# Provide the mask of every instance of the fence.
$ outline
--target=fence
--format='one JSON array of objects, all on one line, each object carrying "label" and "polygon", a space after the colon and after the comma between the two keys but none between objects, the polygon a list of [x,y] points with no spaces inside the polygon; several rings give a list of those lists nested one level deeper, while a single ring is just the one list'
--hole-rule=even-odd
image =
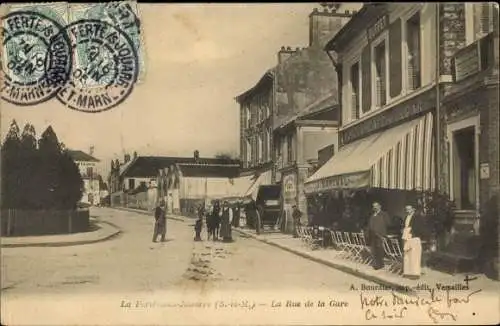
[{"label": "fence", "polygon": [[0,232],[2,236],[17,236],[40,235],[72,233],[89,231],[89,209],[67,210],[33,210],[11,209],[0,210],[1,214],[0,218],[1,224]]}]

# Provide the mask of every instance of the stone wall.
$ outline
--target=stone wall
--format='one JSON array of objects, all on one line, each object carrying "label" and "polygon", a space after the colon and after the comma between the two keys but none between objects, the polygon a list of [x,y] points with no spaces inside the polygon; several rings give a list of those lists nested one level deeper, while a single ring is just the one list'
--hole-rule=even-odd
[{"label": "stone wall", "polygon": [[86,232],[89,228],[89,209],[73,210],[31,210],[11,209],[1,211],[1,236],[25,236],[36,235],[63,234],[81,232]]}]

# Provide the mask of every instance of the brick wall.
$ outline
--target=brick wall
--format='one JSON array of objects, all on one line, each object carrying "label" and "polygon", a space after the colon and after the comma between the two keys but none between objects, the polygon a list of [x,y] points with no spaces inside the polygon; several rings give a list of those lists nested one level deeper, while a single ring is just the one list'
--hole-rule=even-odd
[{"label": "brick wall", "polygon": [[439,38],[440,50],[440,75],[452,75],[452,58],[457,50],[464,47],[466,42],[465,23],[465,3],[442,3],[440,6],[439,18],[440,22]]}]

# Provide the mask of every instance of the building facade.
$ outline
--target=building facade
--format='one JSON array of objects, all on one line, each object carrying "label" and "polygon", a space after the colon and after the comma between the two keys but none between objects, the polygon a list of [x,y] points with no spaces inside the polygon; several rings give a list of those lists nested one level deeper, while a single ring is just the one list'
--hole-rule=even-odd
[{"label": "building facade", "polygon": [[462,19],[459,26],[454,32],[453,39],[462,45],[460,49],[453,53],[451,71],[453,83],[444,89],[442,100],[442,117],[444,124],[441,136],[441,164],[443,172],[446,176],[442,186],[455,204],[455,232],[463,237],[478,235],[483,239],[483,246],[479,248],[483,262],[493,261],[492,257],[498,257],[498,225],[500,206],[499,193],[500,189],[499,172],[499,117],[498,34],[498,6],[492,3],[468,3],[457,5],[456,9]]},{"label": "building facade", "polygon": [[472,229],[477,229],[481,208],[498,195],[498,74],[498,53],[493,50],[497,45],[498,11],[494,14],[494,6],[490,4],[440,3],[396,4],[366,4],[326,46],[341,77],[342,118],[339,133],[340,151],[308,180],[305,187],[308,193],[365,188],[384,191],[392,196],[385,207],[391,215],[404,216],[403,207],[412,192],[437,191],[450,196],[455,203],[455,224],[467,224]]},{"label": "building facade", "polygon": [[81,201],[88,204],[92,205],[96,205],[100,204],[101,195],[100,182],[100,177],[97,169],[97,165],[100,161],[96,158],[91,155],[79,150],[68,150],[69,155],[72,157],[76,165],[78,166],[84,185]]},{"label": "building facade", "polygon": [[319,151],[325,148],[329,148],[332,156],[338,146],[338,127],[339,113],[336,96],[329,96],[310,107],[300,114],[292,117],[274,130],[275,154],[277,158],[276,165],[277,179],[281,181],[283,200],[283,208],[286,218],[286,231],[293,230],[293,221],[291,217],[292,208],[295,204],[303,213],[302,224],[308,224],[307,203],[304,188],[304,182],[311,174],[319,163]]},{"label": "building facade", "polygon": [[437,91],[436,74],[437,65],[436,54],[437,31],[436,26],[436,4],[366,4],[324,48],[330,55],[338,73],[341,86],[339,90],[342,112],[339,133],[339,151],[306,182],[306,192],[310,194],[343,190],[369,189],[379,190],[380,196],[385,197],[385,208],[392,216],[403,216],[407,192],[435,189],[435,138],[434,132]]}]

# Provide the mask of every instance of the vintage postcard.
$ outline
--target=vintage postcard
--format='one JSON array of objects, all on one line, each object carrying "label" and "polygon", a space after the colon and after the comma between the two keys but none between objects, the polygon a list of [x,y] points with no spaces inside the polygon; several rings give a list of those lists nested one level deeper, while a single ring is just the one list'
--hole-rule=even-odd
[{"label": "vintage postcard", "polygon": [[499,231],[500,186],[499,139],[499,6],[495,2],[411,3],[144,3],[133,1],[81,3],[49,2],[1,3],[0,10],[2,44],[0,89],[1,151],[0,203],[1,325],[479,325],[500,323]]}]

